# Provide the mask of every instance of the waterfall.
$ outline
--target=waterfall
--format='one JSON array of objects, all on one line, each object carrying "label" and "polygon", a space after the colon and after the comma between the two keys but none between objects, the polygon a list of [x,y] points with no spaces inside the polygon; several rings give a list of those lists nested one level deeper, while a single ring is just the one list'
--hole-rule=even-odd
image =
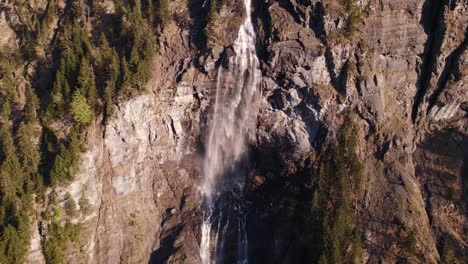
[{"label": "waterfall", "polygon": [[201,193],[204,199],[203,203],[204,217],[201,230],[200,256],[203,264],[223,263],[224,248],[228,242],[226,236],[232,233],[237,238],[236,243],[237,250],[235,258],[237,263],[247,263],[247,239],[245,217],[243,210],[242,197],[246,175],[244,170],[248,143],[255,136],[256,121],[258,112],[259,86],[261,75],[255,47],[255,34],[251,17],[251,0],[244,0],[246,18],[239,30],[238,37],[233,45],[235,55],[230,61],[226,70],[221,65],[218,71],[216,92],[213,119],[207,140],[203,169],[204,177],[201,187]]}]

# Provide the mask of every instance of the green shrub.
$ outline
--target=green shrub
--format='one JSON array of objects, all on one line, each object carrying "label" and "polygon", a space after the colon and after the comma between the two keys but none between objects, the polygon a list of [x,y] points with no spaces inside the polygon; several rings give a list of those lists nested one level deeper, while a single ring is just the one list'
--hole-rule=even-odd
[{"label": "green shrub", "polygon": [[62,212],[59,207],[55,207],[53,211],[53,223],[58,223],[60,220],[62,216]]},{"label": "green shrub", "polygon": [[362,20],[361,16],[362,16],[360,11],[356,8],[352,8],[352,9],[348,16],[346,20],[345,29],[345,34],[348,38],[349,37],[353,35],[357,32],[358,28],[357,26],[361,21]]},{"label": "green shrub", "polygon": [[83,193],[80,198],[78,202],[81,211],[84,216],[90,215],[89,214],[91,210],[91,205],[88,198],[85,197],[84,193]]},{"label": "green shrub", "polygon": [[73,217],[76,215],[77,211],[76,207],[76,203],[75,201],[70,194],[71,193],[66,193],[65,198],[65,206],[64,204],[65,211],[68,216]]}]

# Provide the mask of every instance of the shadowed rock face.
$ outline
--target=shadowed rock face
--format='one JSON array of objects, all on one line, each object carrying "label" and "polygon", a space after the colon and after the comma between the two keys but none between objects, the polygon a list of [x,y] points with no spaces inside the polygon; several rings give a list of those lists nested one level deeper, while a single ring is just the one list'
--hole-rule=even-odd
[{"label": "shadowed rock face", "polygon": [[434,234],[441,239],[439,246],[440,251],[444,251],[444,246],[447,241],[454,241],[454,251],[462,255],[466,247],[466,238],[463,234],[466,230],[466,223],[467,187],[467,161],[468,156],[467,141],[467,135],[455,129],[448,128],[434,133],[418,144],[416,150],[413,155],[416,165],[416,175],[420,184],[426,204],[426,209]]},{"label": "shadowed rock face", "polygon": [[[254,24],[257,34],[257,49],[262,71],[260,106],[255,141],[252,145],[247,179],[249,192],[245,202],[248,208],[249,260],[253,263],[301,263],[312,257],[304,239],[304,216],[310,207],[310,170],[319,154],[335,139],[342,121],[341,114],[353,109],[358,140],[357,153],[364,167],[364,194],[353,206],[362,227],[362,263],[398,262],[437,263],[443,254],[444,244],[448,236],[457,252],[466,252],[466,227],[467,95],[466,4],[462,1],[357,1],[353,7],[359,14],[351,25],[349,11],[338,1],[321,2],[290,0],[271,0],[254,2]],[[60,198],[68,191],[77,201],[84,190],[92,205],[92,212],[84,221],[85,244],[83,254],[70,255],[70,260],[97,263],[200,263],[199,250],[201,217],[199,190],[204,149],[213,112],[218,67],[228,68],[229,58],[234,56],[231,45],[237,36],[231,21],[242,16],[242,1],[229,1],[220,11],[220,21],[214,28],[217,37],[199,35],[205,25],[201,19],[208,11],[200,6],[203,1],[192,1],[186,6],[175,0],[169,6],[184,6],[178,14],[193,22],[191,27],[171,22],[160,36],[160,50],[154,61],[154,75],[148,86],[150,92],[116,106],[116,114],[106,126],[96,124],[87,132],[88,152],[83,156],[80,173],[69,187],[58,188]],[[409,257],[402,236],[402,230],[415,229],[415,253]],[[32,243],[31,263],[41,263],[38,243]]]}]

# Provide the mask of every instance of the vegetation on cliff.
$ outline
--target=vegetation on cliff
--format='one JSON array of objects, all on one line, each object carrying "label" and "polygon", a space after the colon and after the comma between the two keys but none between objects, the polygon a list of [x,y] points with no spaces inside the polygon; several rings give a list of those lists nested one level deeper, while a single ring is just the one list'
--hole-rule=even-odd
[{"label": "vegetation on cliff", "polygon": [[[11,46],[3,47],[0,53],[0,241],[0,263],[22,263],[29,247],[31,218],[33,217],[34,198],[43,200],[44,187],[54,187],[64,181],[71,181],[78,170],[79,155],[84,149],[83,141],[85,128],[95,121],[104,121],[111,115],[114,104],[118,101],[140,93],[150,77],[152,57],[157,50],[156,31],[169,22],[168,2],[152,0],[114,1],[115,12],[107,14],[103,4],[95,1],[65,1],[53,0],[43,1],[43,5],[33,5],[25,0],[13,2],[8,8],[19,20],[9,26],[14,29],[18,39],[18,47]],[[63,221],[56,220],[49,225],[44,249],[48,263],[61,263],[63,259],[60,252],[63,243],[70,234],[70,223],[62,227]],[[85,196],[79,202],[84,209],[89,206]],[[67,211],[71,211],[73,203],[67,202]]]},{"label": "vegetation on cliff", "polygon": [[320,263],[360,263],[362,251],[361,231],[357,205],[362,193],[363,175],[363,166],[357,154],[358,141],[356,128],[352,122],[351,114],[347,114],[344,119],[338,139],[327,147],[320,156],[317,170],[311,170],[312,176],[313,191],[310,214],[306,214],[309,219],[305,222],[309,229],[308,235],[313,259]]}]

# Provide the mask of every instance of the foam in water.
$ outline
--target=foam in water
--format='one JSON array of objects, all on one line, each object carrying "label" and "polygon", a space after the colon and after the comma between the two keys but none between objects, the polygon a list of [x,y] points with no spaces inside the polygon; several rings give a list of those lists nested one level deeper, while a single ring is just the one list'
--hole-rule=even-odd
[{"label": "foam in water", "polygon": [[[217,79],[216,101],[214,107],[214,115],[206,147],[206,154],[203,165],[204,177],[201,188],[201,192],[204,198],[204,219],[201,230],[202,236],[200,248],[201,263],[208,264],[215,262],[222,262],[225,235],[231,223],[233,227],[237,226],[238,242],[237,263],[247,263],[247,241],[245,217],[239,208],[234,205],[234,210],[241,213],[235,218],[235,226],[228,215],[223,218],[223,200],[219,197],[224,193],[230,191],[237,197],[237,192],[242,192],[243,188],[245,175],[240,172],[238,168],[245,158],[247,145],[254,135],[258,111],[259,85],[261,77],[255,46],[255,34],[251,17],[251,0],[244,0],[246,18],[239,30],[238,37],[233,45],[235,55],[234,60],[229,63],[228,69],[219,68]],[[216,230],[211,230],[214,225]]]}]

